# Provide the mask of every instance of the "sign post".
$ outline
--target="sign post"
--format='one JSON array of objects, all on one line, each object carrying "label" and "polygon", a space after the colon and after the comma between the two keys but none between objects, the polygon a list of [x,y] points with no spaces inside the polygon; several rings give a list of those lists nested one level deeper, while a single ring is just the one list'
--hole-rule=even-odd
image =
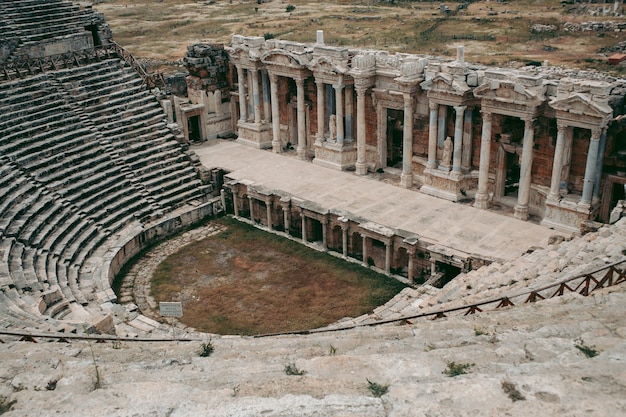
[{"label": "sign post", "polygon": [[172,327],[173,337],[176,338],[175,332],[176,328],[175,324],[173,320],[169,320],[171,318],[179,318],[183,316],[182,302],[160,302],[159,304],[160,312],[161,316],[168,318],[169,323]]}]

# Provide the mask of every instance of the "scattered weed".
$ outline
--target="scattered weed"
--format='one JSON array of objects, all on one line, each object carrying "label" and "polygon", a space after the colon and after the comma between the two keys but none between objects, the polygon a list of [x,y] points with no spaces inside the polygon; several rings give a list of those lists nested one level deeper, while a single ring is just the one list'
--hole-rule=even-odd
[{"label": "scattered weed", "polygon": [[474,332],[475,336],[488,335],[490,334],[487,331],[480,327],[474,327]]},{"label": "scattered weed", "polygon": [[214,347],[211,340],[208,340],[210,341],[201,344],[200,347],[199,356],[202,357],[209,357],[214,351]]},{"label": "scattered weed", "polygon": [[331,345],[330,346],[329,351],[329,355],[332,356],[333,356],[336,354],[336,350],[337,351],[335,346]]},{"label": "scattered weed", "polygon": [[469,370],[475,364],[469,363],[457,363],[453,361],[447,363],[447,368],[442,372],[449,377],[453,377],[465,374],[467,374]]},{"label": "scattered weed", "polygon": [[301,376],[307,373],[305,372],[307,371],[299,369],[295,364],[296,363],[290,363],[285,366],[284,370],[287,375],[292,375]]},{"label": "scattered weed", "polygon": [[378,384],[378,383],[370,381],[369,379],[366,379],[368,383],[368,388],[372,394],[376,397],[380,397],[384,395],[388,392],[389,385]]},{"label": "scattered weed", "polygon": [[521,401],[525,400],[525,398],[523,394],[518,390],[515,384],[509,381],[504,381],[500,384],[505,394],[507,394],[510,399],[514,402],[517,401]]},{"label": "scattered weed", "polygon": [[0,415],[12,410],[13,406],[17,401],[18,400],[15,400],[9,401],[7,397],[1,396],[0,397]]},{"label": "scattered weed", "polygon": [[580,351],[588,358],[592,358],[598,355],[599,351],[594,347],[596,346],[589,346],[584,343],[582,339],[578,339],[577,338],[575,347]]}]

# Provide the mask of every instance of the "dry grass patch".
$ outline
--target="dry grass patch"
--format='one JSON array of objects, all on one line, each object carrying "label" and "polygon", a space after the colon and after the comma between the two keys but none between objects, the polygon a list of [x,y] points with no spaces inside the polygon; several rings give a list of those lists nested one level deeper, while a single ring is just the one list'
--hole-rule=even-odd
[{"label": "dry grass patch", "polygon": [[183,323],[203,331],[222,334],[253,334],[292,331],[321,327],[345,317],[361,315],[384,303],[400,291],[405,286],[393,279],[325,254],[310,249],[298,243],[270,234],[228,218],[218,220],[227,228],[213,237],[185,246],[165,260],[156,270],[152,281],[151,292],[157,301],[182,301],[184,310]]}]

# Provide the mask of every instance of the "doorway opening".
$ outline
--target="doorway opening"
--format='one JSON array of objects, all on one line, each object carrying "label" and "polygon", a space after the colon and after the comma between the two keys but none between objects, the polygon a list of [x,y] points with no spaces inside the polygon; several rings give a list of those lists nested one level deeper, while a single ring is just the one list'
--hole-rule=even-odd
[{"label": "doorway opening", "polygon": [[404,112],[401,110],[391,109],[387,109],[387,130],[386,134],[387,142],[387,166],[397,168],[401,168],[403,156],[403,128]]}]

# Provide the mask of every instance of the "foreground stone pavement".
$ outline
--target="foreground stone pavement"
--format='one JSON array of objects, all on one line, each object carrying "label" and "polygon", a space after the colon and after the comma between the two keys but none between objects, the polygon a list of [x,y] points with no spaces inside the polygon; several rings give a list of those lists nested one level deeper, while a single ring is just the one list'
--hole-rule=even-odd
[{"label": "foreground stone pavement", "polygon": [[[257,416],[488,416],[493,415],[528,416],[622,416],[626,411],[626,294],[622,285],[608,290],[601,290],[588,297],[573,295],[516,308],[490,312],[470,317],[452,317],[435,321],[424,320],[404,325],[391,325],[312,335],[263,338],[213,337],[214,354],[207,358],[199,357],[199,342],[142,343],[132,342],[93,344],[84,341],[31,343],[12,341],[5,337],[0,349],[0,395],[16,401],[7,416]],[[468,374],[449,378],[443,372],[451,361],[473,364]],[[388,393],[377,399],[369,392],[367,380],[389,386]],[[589,359],[577,348],[576,343],[595,348],[600,354]],[[307,373],[302,376],[287,376],[284,369],[289,362]],[[517,390],[518,401],[513,401],[503,388],[503,382]]]}]

